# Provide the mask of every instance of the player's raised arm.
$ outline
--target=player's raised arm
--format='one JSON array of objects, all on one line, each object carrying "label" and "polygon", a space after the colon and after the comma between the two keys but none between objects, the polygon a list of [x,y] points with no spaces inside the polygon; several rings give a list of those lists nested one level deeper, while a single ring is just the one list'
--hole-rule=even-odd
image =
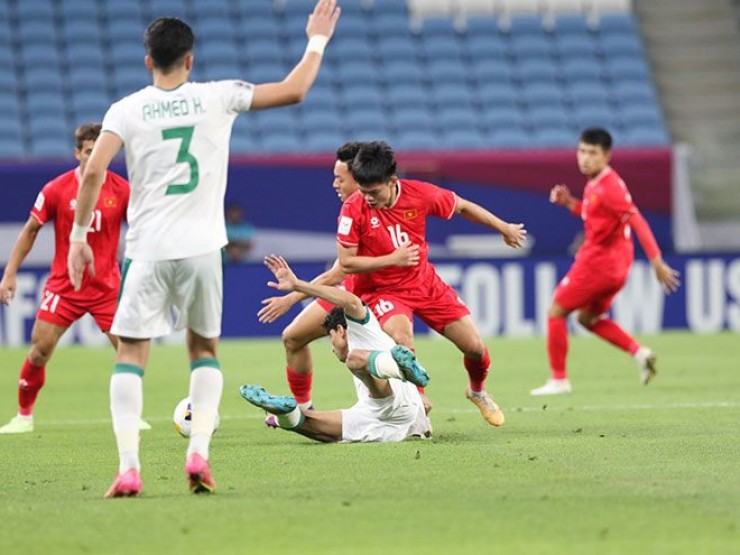
[{"label": "player's raised arm", "polygon": [[2,279],[0,282],[0,303],[7,305],[13,300],[16,290],[16,275],[20,266],[34,245],[38,233],[42,226],[32,215],[26,223],[20,233],[14,245],[8,262],[3,273]]},{"label": "player's raised arm", "polygon": [[456,213],[474,223],[482,225],[495,230],[502,234],[507,245],[513,248],[521,248],[526,240],[527,231],[521,223],[516,224],[505,222],[486,209],[477,204],[462,198],[458,197],[455,209]]},{"label": "player's raised arm", "polygon": [[318,297],[344,309],[345,313],[351,318],[360,319],[365,317],[365,307],[359,298],[345,290],[332,286],[312,284],[297,278],[285,259],[279,256],[272,255],[265,258],[265,265],[272,271],[278,282],[268,282],[268,286],[283,291],[297,291],[313,297]]},{"label": "player's raised arm", "polygon": [[92,250],[88,244],[86,238],[90,220],[109,166],[113,158],[119,151],[123,145],[121,139],[115,134],[104,131],[96,141],[82,177],[76,203],[74,224],[70,237],[70,246],[68,258],[68,271],[70,279],[76,291],[80,289],[85,268],[94,276],[94,258]]},{"label": "player's raised arm", "polygon": [[[296,291],[292,291],[286,295],[275,297],[269,297],[260,301],[264,306],[258,311],[258,320],[262,323],[271,323],[275,321],[289,310],[294,305],[310,297],[311,296]],[[340,268],[338,261],[335,261],[332,267],[309,282],[312,284],[334,286],[340,284],[346,275]]]},{"label": "player's raised arm", "polygon": [[256,110],[270,108],[298,103],[303,100],[315,81],[322,61],[324,50],[332,36],[341,11],[336,5],[336,0],[319,0],[308,20],[306,31],[308,42],[305,52],[301,60],[287,76],[280,82],[255,85],[251,109]]}]

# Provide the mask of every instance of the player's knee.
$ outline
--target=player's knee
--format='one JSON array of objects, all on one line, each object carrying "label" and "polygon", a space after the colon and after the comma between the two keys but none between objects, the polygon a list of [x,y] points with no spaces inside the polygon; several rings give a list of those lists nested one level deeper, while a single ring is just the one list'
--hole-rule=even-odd
[{"label": "player's knee", "polygon": [[282,341],[286,351],[291,352],[298,350],[303,347],[305,343],[301,337],[294,330],[291,326],[289,326],[283,330],[282,335]]},{"label": "player's knee", "polygon": [[559,305],[557,303],[553,302],[548,312],[548,318],[562,318],[567,316],[568,312]]},{"label": "player's knee", "polygon": [[44,341],[33,341],[29,352],[28,359],[34,366],[42,366],[47,363],[53,351],[53,345]]},{"label": "player's knee", "polygon": [[589,312],[579,311],[577,319],[580,325],[589,330],[594,324],[598,318],[598,315],[595,315]]}]

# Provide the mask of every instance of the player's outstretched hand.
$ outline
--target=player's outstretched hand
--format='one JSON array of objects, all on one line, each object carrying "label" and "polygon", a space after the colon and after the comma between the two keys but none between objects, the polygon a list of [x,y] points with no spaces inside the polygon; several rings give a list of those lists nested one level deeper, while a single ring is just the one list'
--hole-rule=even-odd
[{"label": "player's outstretched hand", "polygon": [[278,297],[270,297],[262,300],[261,302],[264,306],[258,311],[258,319],[260,323],[272,323],[286,313],[294,304],[290,296],[286,295]]},{"label": "player's outstretched hand", "polygon": [[522,223],[516,224],[507,223],[503,232],[502,233],[505,243],[512,248],[521,248],[525,243],[527,232]]},{"label": "player's outstretched hand", "polygon": [[16,280],[14,276],[4,275],[0,284],[0,302],[5,305],[9,305],[13,299],[15,295],[17,285],[16,284]]},{"label": "player's outstretched hand", "polygon": [[419,249],[419,245],[408,243],[406,243],[395,250],[393,254],[393,259],[394,263],[393,265],[401,267],[405,267],[418,266],[420,258]]},{"label": "player's outstretched hand", "polygon": [[285,259],[282,256],[270,255],[264,258],[264,263],[272,272],[277,279],[277,282],[269,281],[267,286],[283,291],[293,291],[298,280],[296,276]]},{"label": "player's outstretched hand", "polygon": [[674,292],[680,287],[680,272],[674,269],[664,262],[662,258],[659,257],[652,260],[651,263],[654,269],[657,279],[667,294]]},{"label": "player's outstretched hand", "polygon": [[313,11],[309,16],[306,28],[306,33],[309,39],[314,36],[318,35],[325,36],[330,39],[334,33],[335,27],[341,12],[341,8],[337,7],[336,0],[319,0],[316,5]]},{"label": "player's outstretched hand", "polygon": [[94,259],[93,251],[87,243],[72,241],[70,244],[68,258],[68,274],[75,291],[79,291],[81,287],[83,277],[86,268],[90,276],[95,276]]},{"label": "player's outstretched hand", "polygon": [[551,189],[549,198],[550,202],[558,205],[570,208],[571,203],[574,203],[574,198],[571,194],[568,187],[562,184],[558,184]]}]

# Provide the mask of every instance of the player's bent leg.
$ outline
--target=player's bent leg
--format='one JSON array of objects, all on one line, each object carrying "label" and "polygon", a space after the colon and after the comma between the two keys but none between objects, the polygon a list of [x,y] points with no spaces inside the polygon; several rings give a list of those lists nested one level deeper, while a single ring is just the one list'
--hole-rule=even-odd
[{"label": "player's bent leg", "polygon": [[273,395],[266,391],[262,386],[249,384],[245,384],[240,389],[240,394],[247,402],[272,414],[277,415],[284,415],[293,411],[298,407],[295,398],[286,396],[279,396]]},{"label": "player's bent leg", "polygon": [[313,408],[311,397],[313,370],[313,363],[309,344],[315,340],[326,335],[322,325],[327,313],[325,309],[317,302],[313,302],[302,310],[299,314],[284,330],[282,336],[286,357],[286,375],[291,392],[301,408],[306,409]]},{"label": "player's bent leg", "polygon": [[372,351],[355,349],[348,354],[345,364],[355,377],[361,381],[367,388],[370,397],[376,399],[382,399],[392,395],[392,390],[388,381],[389,376],[382,377],[378,377],[378,371],[371,368],[375,365],[373,358],[380,354],[385,354],[395,368],[396,375],[394,377],[401,379],[400,371],[388,352],[382,353],[379,351]]}]

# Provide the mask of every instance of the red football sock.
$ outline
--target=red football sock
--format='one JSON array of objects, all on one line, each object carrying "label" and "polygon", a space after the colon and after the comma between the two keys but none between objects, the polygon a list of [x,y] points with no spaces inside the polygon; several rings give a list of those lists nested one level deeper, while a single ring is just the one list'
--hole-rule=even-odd
[{"label": "red football sock", "polygon": [[567,379],[566,360],[568,348],[568,339],[567,322],[564,317],[548,317],[547,342],[547,348],[549,357],[552,379]]},{"label": "red football sock", "polygon": [[640,346],[636,341],[611,319],[601,319],[594,324],[590,329],[590,331],[619,348],[633,355],[636,353]]},{"label": "red football sock", "polygon": [[40,390],[43,386],[45,381],[45,366],[35,366],[27,358],[23,365],[20,373],[18,389],[18,394],[19,414],[23,416],[32,416],[34,405]]},{"label": "red football sock", "polygon": [[286,367],[286,371],[289,387],[294,397],[299,404],[310,402],[311,398],[312,380],[313,376],[312,372],[306,373],[301,373],[294,370],[289,367]]},{"label": "red football sock", "polygon": [[482,358],[478,360],[464,356],[464,365],[468,373],[470,386],[471,390],[475,392],[481,392],[484,388],[484,383],[488,375],[489,369],[491,362],[490,356],[487,348],[486,348]]}]

